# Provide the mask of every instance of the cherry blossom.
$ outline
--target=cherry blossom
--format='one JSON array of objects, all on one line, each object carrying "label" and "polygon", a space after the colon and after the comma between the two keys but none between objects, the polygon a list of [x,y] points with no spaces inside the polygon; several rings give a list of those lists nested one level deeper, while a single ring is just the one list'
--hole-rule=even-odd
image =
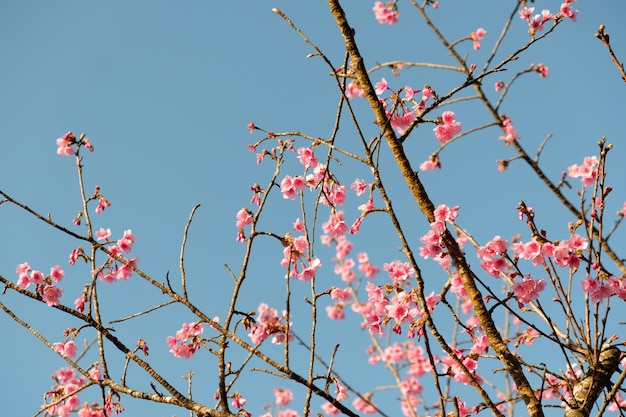
[{"label": "cherry blossom", "polygon": [[66,340],[68,341],[55,343],[54,348],[55,351],[65,357],[71,358],[75,357],[77,352],[77,348],[73,340]]},{"label": "cherry blossom", "polygon": [[476,30],[476,31],[471,33],[469,36],[470,38],[473,42],[473,49],[476,50],[480,49],[480,44],[478,41],[483,39],[484,38],[486,34],[486,30],[481,27]]},{"label": "cherry blossom", "polygon": [[460,122],[455,122],[455,113],[450,111],[446,111],[442,113],[441,120],[443,121],[432,130],[436,133],[435,134],[437,141],[441,143],[445,143],[451,140],[456,134],[460,132],[462,126]]},{"label": "cherry blossom", "polygon": [[391,25],[398,23],[399,13],[394,5],[387,4],[386,5],[379,1],[376,1],[374,5],[373,10],[375,15],[375,19],[381,24],[385,24],[386,23]]},{"label": "cherry blossom", "polygon": [[597,174],[596,168],[598,163],[597,157],[593,156],[589,157],[585,157],[581,166],[574,164],[568,167],[568,175],[573,178],[577,178],[580,177],[582,182],[582,186],[588,186],[593,184],[596,178]]}]

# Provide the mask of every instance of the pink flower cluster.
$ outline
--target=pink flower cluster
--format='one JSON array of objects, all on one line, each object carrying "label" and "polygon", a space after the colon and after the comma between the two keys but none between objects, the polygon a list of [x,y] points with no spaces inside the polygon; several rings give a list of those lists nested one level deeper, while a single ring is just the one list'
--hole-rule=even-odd
[{"label": "pink flower cluster", "polygon": [[350,99],[357,97],[361,98],[365,98],[366,96],[360,84],[357,80],[351,80],[346,86],[345,92],[346,96]]},{"label": "pink flower cluster", "polygon": [[[50,376],[55,380],[55,385],[46,393],[45,398],[47,402],[54,403],[64,396],[71,394],[87,383],[86,377],[82,375],[77,375],[72,368],[61,368],[54,374]],[[68,398],[55,405],[49,407],[43,406],[50,415],[68,416],[80,406],[80,400],[77,395],[70,395]]]},{"label": "pink flower cluster", "polygon": [[544,78],[548,77],[549,73],[549,67],[543,64],[539,64],[535,66],[534,65],[534,70],[538,72],[540,77],[540,78]]},{"label": "pink flower cluster", "polygon": [[542,10],[541,14],[537,14],[533,15],[535,8],[533,7],[524,7],[520,12],[520,18],[528,23],[529,27],[529,33],[532,37],[537,32],[543,31],[544,27],[543,26],[546,22],[564,17],[569,18],[575,23],[578,12],[577,10],[573,10],[571,3],[576,2],[576,0],[565,0],[565,2],[561,4],[560,11],[556,16],[550,13],[550,11],[546,9]]},{"label": "pink flower cluster", "polygon": [[63,292],[63,289],[56,286],[55,283],[61,282],[64,276],[64,272],[58,264],[52,267],[49,274],[46,276],[40,271],[31,269],[30,265],[26,261],[16,267],[16,272],[18,275],[17,285],[24,289],[28,288],[31,284],[36,284],[36,291],[47,305],[52,306],[60,305],[60,298]]},{"label": "pink flower cluster", "polygon": [[[367,327],[370,333],[382,336],[385,334],[384,326],[392,319],[395,323],[392,329],[396,334],[402,334],[402,324],[410,322],[408,336],[413,337],[416,333],[421,334],[423,330],[421,320],[423,313],[417,305],[416,301],[417,299],[416,289],[414,288],[409,291],[405,291],[398,288],[392,294],[387,294],[386,287],[376,285],[370,282],[366,285],[366,289],[368,296],[368,302],[360,304],[353,304],[352,309],[363,316],[364,320],[362,327]],[[440,296],[432,293],[426,297],[426,301],[429,312],[432,313],[435,307],[440,301]]]},{"label": "pink flower cluster", "polygon": [[451,263],[450,256],[443,252],[444,246],[441,237],[446,229],[446,222],[454,223],[454,221],[458,215],[459,206],[449,207],[443,204],[437,207],[433,213],[435,220],[431,225],[429,232],[422,236],[420,240],[424,245],[419,248],[420,256],[425,259],[432,258],[438,262],[445,270],[449,269]]},{"label": "pink flower cluster", "polygon": [[470,33],[469,37],[473,42],[473,49],[476,50],[480,49],[480,44],[478,41],[483,39],[484,38],[486,34],[486,30],[484,28],[480,27],[474,32]]},{"label": "pink flower cluster", "polygon": [[445,143],[449,141],[458,133],[459,133],[462,127],[461,123],[455,121],[455,113],[451,111],[444,111],[441,117],[442,123],[438,124],[433,130],[435,134],[437,141],[441,143]]},{"label": "pink flower cluster", "polygon": [[[119,404],[113,404],[111,397],[111,393],[107,396],[105,406],[103,407],[96,404],[89,404],[85,402],[81,407],[80,400],[77,394],[71,394],[76,392],[88,382],[86,377],[82,375],[77,375],[75,371],[71,368],[61,368],[50,377],[55,381],[55,385],[45,394],[45,399],[46,403],[57,403],[50,406],[43,405],[47,415],[63,417],[69,417],[72,413],[76,412],[79,417],[104,417],[113,415],[114,411],[124,411]],[[99,367],[95,366],[90,369],[89,374],[92,379],[96,380],[100,379]],[[67,395],[67,398],[60,400]]]},{"label": "pink flower cluster", "polygon": [[398,24],[399,13],[395,5],[390,2],[384,5],[381,1],[376,1],[374,5],[373,10],[375,15],[375,19],[381,24]]},{"label": "pink flower cluster", "polygon": [[75,135],[70,131],[62,136],[56,139],[57,149],[57,154],[62,156],[66,156],[75,155],[77,151],[74,149],[74,145],[77,145],[77,149],[84,145],[89,151],[93,152],[94,149],[89,140],[84,134],[80,134],[80,138],[77,139]]},{"label": "pink flower cluster", "polygon": [[597,170],[596,170],[598,162],[597,157],[593,156],[589,157],[585,157],[582,165],[578,166],[576,163],[568,167],[568,175],[573,178],[577,178],[580,177],[582,182],[582,186],[588,186],[593,184],[597,176]]},{"label": "pink flower cluster", "polygon": [[278,316],[277,311],[264,303],[261,303],[258,308],[256,322],[251,326],[249,336],[253,344],[259,344],[268,338],[268,337],[273,335],[272,343],[277,344],[281,344],[285,341],[286,331],[288,331],[288,335],[289,341],[292,341],[294,337],[291,331],[292,324],[290,321],[287,325],[288,319],[284,310],[280,316]]},{"label": "pink flower cluster", "polygon": [[[135,235],[133,235],[131,230],[125,230],[122,237],[118,239],[115,245],[111,245],[106,248],[113,254],[108,259],[102,267],[98,270],[97,275],[100,280],[109,283],[115,282],[117,280],[126,280],[131,277],[133,271],[132,267],[136,267],[139,259],[135,257],[131,258],[126,258],[124,263],[117,261],[113,256],[122,256],[123,253],[129,253],[135,242]],[[98,239],[107,239],[110,235],[110,231],[102,228],[97,233]]]},{"label": "pink flower cluster", "polygon": [[202,322],[196,322],[194,323],[184,323],[181,328],[181,329],[176,332],[175,336],[167,336],[166,341],[171,353],[176,357],[191,358],[199,348],[202,340],[200,336],[204,330]]},{"label": "pink flower cluster", "polygon": [[505,141],[507,145],[520,137],[516,132],[516,131],[509,117],[503,115],[502,123],[501,127],[505,135],[499,137],[499,140]]},{"label": "pink flower cluster", "polygon": [[[318,258],[311,259],[307,256],[308,252],[309,243],[305,235],[295,237],[287,236],[283,239],[284,250],[283,248],[283,258],[281,261],[281,266],[290,269],[287,278],[294,277],[302,281],[310,281],[316,274],[317,269],[323,266]],[[298,221],[295,222],[297,228],[303,228],[303,225]],[[303,229],[298,231],[304,231]]]},{"label": "pink flower cluster", "polygon": [[539,280],[532,279],[529,275],[522,278],[521,282],[517,282],[514,284],[513,291],[516,296],[521,309],[522,305],[533,301],[538,299],[539,293],[545,289],[546,283],[544,279],[537,279]]},{"label": "pink flower cluster", "polygon": [[611,276],[605,279],[594,278],[587,274],[586,278],[581,281],[581,286],[584,291],[588,293],[593,303],[600,303],[611,296],[615,295],[624,300],[626,300],[626,282],[614,276]]},{"label": "pink flower cluster", "polygon": [[[421,91],[415,90],[408,86],[402,88],[405,97],[400,98],[398,93],[392,93],[388,99],[378,98],[386,110],[386,115],[390,120],[391,125],[398,133],[403,134],[416,117],[422,113],[425,108],[427,100],[434,94],[434,90],[426,86],[422,91],[421,103],[417,103],[413,96]],[[375,84],[375,91],[380,97],[386,90],[391,90],[388,86],[386,79],[382,78],[379,82]],[[408,107],[413,103],[413,108]],[[391,106],[391,111],[387,110]]]}]

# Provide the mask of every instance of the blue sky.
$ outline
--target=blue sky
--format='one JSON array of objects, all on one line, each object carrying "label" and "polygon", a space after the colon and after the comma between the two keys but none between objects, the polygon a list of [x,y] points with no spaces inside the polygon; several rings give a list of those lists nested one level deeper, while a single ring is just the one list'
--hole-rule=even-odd
[{"label": "blue sky", "polygon": [[[193,205],[202,203],[189,236],[187,258],[194,296],[209,315],[220,315],[230,295],[230,279],[222,266],[226,263],[237,271],[244,251],[235,241],[235,213],[249,202],[249,185],[266,182],[271,166],[257,166],[246,146],[261,137],[247,133],[246,124],[251,121],[270,131],[300,130],[312,136],[329,137],[336,109],[337,93],[327,67],[318,58],[305,59],[312,51],[271,9],[278,6],[323,50],[337,67],[342,63],[344,49],[325,2],[253,1],[221,2],[44,2],[6,2],[0,5],[0,52],[3,58],[0,82],[0,141],[0,190],[67,226],[80,207],[73,160],[55,155],[55,139],[69,130],[89,135],[97,151],[84,157],[87,190],[98,184],[113,206],[96,218],[98,226],[111,227],[115,236],[130,228],[138,236],[135,250],[143,270],[163,280],[166,270],[176,276],[182,232]],[[554,134],[541,157],[547,173],[556,179],[566,167],[597,151],[596,142],[604,135],[615,147],[609,160],[609,181],[615,189],[607,212],[614,213],[626,199],[626,191],[619,183],[626,173],[622,115],[625,105],[624,85],[600,42],[593,35],[601,23],[606,25],[619,57],[626,59],[626,29],[622,21],[626,7],[622,2],[580,0],[578,22],[564,22],[554,34],[520,57],[501,78],[506,81],[518,70],[541,62],[551,67],[548,79],[527,74],[512,90],[501,111],[510,116],[531,155],[547,134]],[[501,133],[492,128],[459,141],[441,154],[443,171],[425,173],[422,178],[436,202],[462,205],[461,218],[480,240],[526,232],[516,220],[515,204],[522,198],[541,212],[541,219],[565,238],[564,212],[520,163],[499,174],[494,161],[513,154],[496,139]],[[34,415],[52,381],[46,378],[64,363],[5,315],[0,315],[4,343],[0,344],[0,395],[6,415]],[[391,60],[451,62],[406,2],[400,1],[400,25],[380,25],[373,19],[372,1],[357,1],[344,5],[368,66]],[[74,243],[12,207],[0,206],[0,275],[16,280],[15,267],[25,261],[41,271],[59,263],[77,284],[64,295],[67,305],[80,294],[87,271],[65,265]],[[439,10],[430,14],[449,39],[465,36],[480,26],[488,30],[481,51],[473,52],[468,42],[464,51],[481,67],[514,3],[440,1]],[[172,380],[205,363],[171,359],[163,339],[193,317],[173,310],[137,321],[150,334],[151,358]],[[280,250],[268,244],[252,262],[256,277],[243,295],[251,310],[262,300],[279,302],[283,286],[279,267]],[[110,318],[118,318],[159,302],[159,294],[135,279],[103,290],[111,303]],[[58,316],[7,293],[1,300],[57,342],[68,325]],[[421,69],[404,71],[396,78],[384,69],[371,78],[386,77],[391,87],[432,85],[441,94],[462,81],[450,74]],[[358,241],[378,265],[398,257],[396,241],[380,244],[387,231],[383,222],[373,225]],[[402,181],[392,167],[387,178],[399,210],[410,231],[423,234],[428,226],[405,195]],[[429,126],[417,130],[407,147],[417,167],[437,147]],[[286,233],[298,208],[278,200],[265,225]],[[465,104],[453,108],[466,129],[490,120],[479,107]],[[182,411],[124,400],[129,415],[183,415]],[[515,18],[500,59],[527,41],[526,24]],[[271,400],[271,389],[247,390],[253,414]],[[329,347],[351,326],[341,323],[326,326]],[[365,103],[356,103],[368,135],[375,135]],[[345,371],[360,376],[359,366],[347,347]],[[116,330],[132,344],[137,331],[122,325]],[[356,137],[346,122],[339,136],[345,144]],[[198,376],[197,387],[206,382],[209,405],[212,391],[210,375]],[[539,1],[535,7],[556,10],[560,1]],[[367,174],[357,168],[346,177],[346,183]],[[321,285],[337,285],[330,268]],[[498,76],[485,80],[488,92]],[[436,268],[426,263],[425,270],[440,274]]]}]

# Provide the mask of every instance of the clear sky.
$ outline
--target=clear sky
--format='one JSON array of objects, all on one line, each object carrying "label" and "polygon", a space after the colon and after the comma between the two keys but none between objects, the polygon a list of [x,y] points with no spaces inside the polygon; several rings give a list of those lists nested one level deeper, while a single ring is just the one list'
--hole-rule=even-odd
[{"label": "clear sky", "polygon": [[[131,228],[138,238],[133,252],[146,272],[163,281],[167,271],[176,276],[182,232],[193,205],[201,203],[188,243],[188,269],[196,301],[212,316],[222,314],[231,290],[224,263],[238,270],[244,248],[235,242],[235,212],[248,204],[250,184],[267,182],[269,167],[258,167],[246,146],[261,137],[245,129],[250,120],[270,131],[302,131],[312,136],[329,137],[338,97],[327,67],[317,58],[305,59],[312,50],[270,9],[280,7],[339,67],[345,51],[325,1],[272,1],[262,0],[219,2],[124,1],[4,2],[0,5],[0,142],[0,190],[69,227],[80,206],[73,160],[55,155],[55,139],[67,131],[86,132],[97,151],[84,157],[87,190],[98,184],[113,206],[96,218],[98,226],[110,227],[116,236]],[[616,188],[608,212],[616,212],[626,199],[626,188],[620,184],[626,173],[623,113],[626,108],[625,87],[602,44],[593,36],[601,22],[606,25],[618,56],[626,60],[626,2],[606,0],[582,0],[575,7],[581,11],[576,24],[566,20],[558,30],[510,66],[511,71],[486,78],[487,91],[499,77],[507,81],[515,71],[541,62],[551,68],[548,79],[528,74],[511,91],[502,111],[512,118],[524,144],[531,155],[546,135],[554,134],[541,157],[548,174],[556,180],[564,169],[596,151],[596,143],[603,135],[616,146],[609,160],[609,180]],[[492,128],[465,139],[441,153],[443,170],[422,175],[435,201],[463,206],[462,218],[480,240],[525,232],[516,221],[515,205],[521,198],[537,208],[547,224],[554,222],[555,233],[567,233],[562,211],[521,163],[500,174],[494,161],[513,154],[497,140],[500,131]],[[0,357],[2,414],[9,416],[34,416],[62,360],[4,314],[0,314]],[[343,2],[368,66],[391,60],[426,61],[452,64],[407,2],[400,0],[400,25],[378,25],[372,13],[373,0]],[[75,243],[12,207],[0,206],[0,275],[16,280],[15,267],[25,261],[41,271],[60,263],[76,285],[62,299],[68,305],[80,294],[86,271],[68,267],[67,258]],[[480,26],[488,30],[480,51],[474,52],[468,42],[465,50],[481,67],[515,2],[442,0],[432,19],[450,39],[466,36]],[[151,359],[173,380],[205,362],[170,358],[164,339],[193,317],[172,310],[138,321],[149,337]],[[252,311],[261,300],[279,303],[282,287],[279,247],[267,246],[253,265],[258,276],[244,295]],[[110,319],[120,318],[164,300],[135,279],[107,287]],[[9,291],[1,300],[54,341],[62,340],[62,330],[71,325],[46,308],[26,303]],[[448,73],[408,69],[396,78],[383,69],[372,79],[386,78],[395,89],[408,84],[419,90],[426,82],[443,93],[462,81]],[[378,265],[399,257],[396,241],[383,245],[373,236],[385,236],[382,224],[362,238],[362,247]],[[416,166],[437,147],[430,128],[420,128],[408,146]],[[185,415],[182,411],[123,399],[128,415]],[[250,402],[249,410],[258,416],[262,405],[271,402],[271,385],[253,387],[241,385]],[[464,104],[454,108],[465,129],[490,121],[481,109]],[[527,42],[527,25],[516,17],[500,58]],[[280,225],[287,232],[294,208],[281,203],[268,216],[267,225]],[[390,176],[401,213],[408,219],[416,208],[402,197],[403,185],[393,170]],[[210,404],[215,382],[207,375],[197,377],[207,388],[195,396]],[[346,323],[326,327],[330,347],[338,335],[352,330]],[[362,358],[354,359],[348,350],[343,371],[361,373]],[[138,334],[122,324],[115,330],[132,345]],[[538,1],[535,8],[556,11],[561,1]],[[419,217],[410,228],[423,234],[428,225]],[[339,285],[330,268],[324,272],[327,285]],[[346,124],[342,140],[356,137]],[[365,121],[370,117],[363,103],[357,105]],[[292,407],[301,410],[301,401]]]}]

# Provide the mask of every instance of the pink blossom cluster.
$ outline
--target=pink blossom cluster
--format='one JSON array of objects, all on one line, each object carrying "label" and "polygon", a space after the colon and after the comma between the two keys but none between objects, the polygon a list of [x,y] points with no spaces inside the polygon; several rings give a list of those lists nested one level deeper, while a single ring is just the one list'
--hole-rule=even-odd
[{"label": "pink blossom cluster", "polygon": [[441,238],[446,230],[446,222],[454,223],[454,221],[458,215],[459,206],[449,207],[443,204],[437,207],[433,213],[435,220],[431,225],[429,232],[422,236],[420,240],[424,245],[419,248],[420,256],[425,259],[432,258],[438,262],[446,270],[450,268],[451,261],[449,256],[444,251],[444,245]]},{"label": "pink blossom cluster", "polygon": [[[421,102],[417,103],[413,96],[421,91],[419,90],[414,90],[409,86],[404,86],[402,89],[404,97],[400,98],[398,93],[392,92],[391,96],[386,99],[379,97],[380,101],[386,110],[386,116],[389,118],[391,125],[398,133],[403,134],[411,123],[422,113],[426,106],[427,100],[434,94],[434,90],[426,85],[422,92]],[[386,91],[390,89],[385,78],[375,84],[376,95],[380,96]],[[414,106],[410,108],[411,103]]]},{"label": "pink blossom cluster", "polygon": [[441,143],[445,143],[449,141],[458,133],[459,133],[462,127],[461,123],[455,120],[455,113],[451,111],[446,111],[442,113],[441,118],[442,122],[436,126],[433,130],[435,134],[437,141]]},{"label": "pink blossom cluster", "polygon": [[510,118],[506,116],[503,116],[502,123],[501,127],[505,135],[499,137],[499,139],[504,141],[508,144],[520,138],[516,131]]},{"label": "pink blossom cluster", "polygon": [[[402,333],[402,324],[409,323],[408,336],[413,338],[416,334],[422,334],[423,330],[421,320],[423,313],[417,305],[417,289],[414,288],[409,291],[404,291],[398,288],[393,292],[388,294],[384,287],[368,282],[366,289],[368,296],[368,302],[359,304],[353,304],[353,310],[361,315],[364,319],[362,326],[367,328],[371,334],[382,336],[385,334],[385,328],[386,324],[393,320],[394,324],[392,330],[398,334]],[[441,299],[439,295],[432,293],[426,297],[426,301],[429,313],[432,313],[435,307]]]},{"label": "pink blossom cluster", "polygon": [[[322,266],[321,261],[317,258],[312,259],[308,257],[309,242],[305,234],[297,237],[287,236],[283,239],[283,258],[280,263],[282,267],[288,268],[289,272],[287,278],[295,278],[302,281],[309,281],[316,275],[317,269]],[[303,232],[305,227],[299,220],[294,223],[296,230]]]},{"label": "pink blossom cluster", "polygon": [[42,300],[49,306],[55,306],[60,304],[60,298],[63,293],[63,289],[54,284],[61,282],[64,276],[64,272],[59,265],[52,266],[49,275],[44,275],[44,273],[38,270],[31,270],[29,263],[25,262],[16,267],[16,272],[18,275],[17,285],[21,288],[26,289],[32,284],[36,284],[36,292],[40,295]]},{"label": "pink blossom cluster", "polygon": [[285,342],[286,331],[290,342],[294,337],[291,330],[292,324],[288,319],[285,311],[279,316],[276,310],[261,302],[258,308],[256,321],[250,327],[250,332],[248,336],[251,338],[252,343],[257,344],[261,343],[269,337],[272,336],[272,343],[277,344],[281,344]]},{"label": "pink blossom cluster", "polygon": [[423,171],[427,171],[437,169],[441,169],[441,165],[437,154],[433,154],[425,161],[420,164],[419,168]]},{"label": "pink blossom cluster", "polygon": [[486,33],[486,31],[484,28],[480,27],[474,32],[470,33],[469,37],[473,42],[473,49],[476,50],[480,49],[481,44],[480,46],[479,40],[481,40],[485,37]]},{"label": "pink blossom cluster", "polygon": [[69,358],[74,358],[77,352],[77,348],[73,340],[65,340],[67,341],[55,343],[54,348],[55,352],[59,353],[61,356]]},{"label": "pink blossom cluster", "polygon": [[[336,255],[332,260],[335,264],[334,272],[341,277],[342,281],[351,284],[356,278],[356,272],[353,270],[356,264],[353,258],[348,257],[353,247],[352,243],[344,236],[340,236],[327,242],[329,245],[334,242],[336,251]],[[334,320],[340,320],[345,318],[344,309],[350,298],[351,294],[348,288],[342,289],[335,288],[331,293],[331,299],[338,301],[334,304],[326,307],[326,311],[329,317]],[[367,254],[363,252],[357,255],[358,263],[357,270],[366,278],[372,280],[381,270],[371,263]]]},{"label": "pink blossom cluster", "polygon": [[93,152],[94,149],[88,138],[82,133],[78,139],[71,130],[62,136],[56,139],[57,149],[57,154],[63,156],[75,155],[77,151],[73,148],[76,144],[78,150],[81,146],[85,146],[89,151]]},{"label": "pink blossom cluster", "polygon": [[550,11],[546,9],[542,10],[541,14],[533,14],[535,9],[534,7],[523,7],[519,13],[521,18],[527,22],[529,27],[529,33],[532,37],[535,33],[545,30],[543,26],[546,22],[564,17],[568,18],[575,22],[579,10],[573,10],[571,3],[577,2],[574,0],[565,0],[565,2],[561,4],[559,13],[557,15],[553,15]]},{"label": "pink blossom cluster", "polygon": [[[88,382],[86,377],[82,375],[77,375],[73,368],[62,368],[50,376],[56,383],[45,395],[46,404],[42,407],[46,410],[47,415],[62,417],[69,417],[72,413],[76,412],[79,417],[104,417],[113,415],[113,407],[107,407],[110,403],[105,404],[104,408],[95,404],[90,405],[86,402],[81,406],[80,400],[77,394],[71,394],[76,392]],[[91,378],[96,380],[100,379],[99,367],[95,366],[90,369],[89,374]],[[49,403],[57,403],[50,406],[45,406]],[[67,398],[61,399],[67,396]]]},{"label": "pink blossom cluster", "polygon": [[541,63],[535,66],[534,65],[534,70],[539,73],[540,78],[544,78],[548,77],[549,73],[549,67]]},{"label": "pink blossom cluster", "polygon": [[513,291],[521,308],[522,304],[526,304],[538,299],[540,293],[545,289],[546,283],[544,279],[534,279],[529,276],[524,276],[521,281],[515,282],[513,287]]},{"label": "pink blossom cluster", "polygon": [[581,281],[581,287],[589,296],[593,303],[600,303],[602,302],[611,296],[616,295],[622,300],[626,300],[626,281],[614,276],[610,276],[607,278],[595,278],[587,274],[586,278]]},{"label": "pink blossom cluster", "polygon": [[[274,415],[277,417],[299,417],[298,413],[294,410],[290,409],[286,409],[280,408],[290,404],[293,399],[293,394],[291,390],[284,388],[274,388],[273,391],[275,399],[275,404],[278,408],[278,412]],[[260,417],[275,417],[270,411],[266,413],[261,415]]]},{"label": "pink blossom cluster", "polygon": [[203,339],[199,336],[204,332],[203,323],[199,322],[195,322],[193,323],[184,323],[181,328],[181,329],[176,332],[175,336],[167,336],[166,341],[171,353],[176,357],[187,358],[191,358],[200,347],[200,343]]},{"label": "pink blossom cluster", "polygon": [[568,175],[573,178],[577,178],[580,177],[582,182],[582,186],[588,186],[593,184],[597,176],[597,167],[598,161],[596,156],[589,156],[584,158],[582,165],[574,164],[568,167]]},{"label": "pink blossom cluster", "polygon": [[373,10],[375,15],[375,19],[381,24],[398,24],[399,13],[395,5],[391,1],[384,5],[381,1],[376,1],[374,5]]},{"label": "pink blossom cluster", "polygon": [[[131,230],[125,230],[122,237],[116,241],[115,245],[111,245],[106,248],[111,254],[103,266],[98,270],[97,275],[100,280],[109,283],[115,282],[117,280],[127,280],[132,276],[133,270],[132,268],[136,266],[139,260],[137,257],[129,258],[124,258],[124,263],[117,261],[116,256],[121,256],[125,253],[129,253],[135,242],[135,235],[133,235]],[[98,239],[107,241],[110,236],[110,230],[101,228],[96,234]]]},{"label": "pink blossom cluster", "polygon": [[[536,266],[545,264],[545,258],[552,258],[552,262],[561,267],[578,268],[580,262],[579,253],[587,247],[588,243],[584,237],[573,233],[570,238],[556,242],[545,241],[541,242],[534,238],[527,242],[515,242],[511,247],[512,254],[518,259],[528,259]],[[492,240],[477,249],[477,255],[480,260],[480,265],[489,275],[498,278],[502,273],[506,273],[507,268],[511,265],[508,253],[509,242],[499,236],[495,236]],[[524,276],[513,284],[513,291],[520,305],[525,304],[538,299],[539,293],[545,289],[546,283],[544,279],[534,279],[529,276]],[[457,291],[463,291],[452,279],[452,291],[459,294]],[[513,273],[512,277],[518,274]]]},{"label": "pink blossom cluster", "polygon": [[[374,365],[380,363],[392,364],[395,368],[406,370],[406,374],[398,387],[403,395],[401,402],[401,409],[404,415],[408,417],[414,416],[416,408],[421,404],[420,397],[424,387],[420,382],[419,378],[434,371],[431,363],[423,348],[415,345],[412,341],[400,343],[393,343],[380,352],[373,346],[366,351],[370,355],[369,363]],[[486,352],[488,345],[485,335],[477,335],[472,338],[474,346],[469,351],[453,350],[461,361],[473,370],[475,377],[479,379],[475,372],[477,365],[477,357]],[[442,374],[448,372],[457,380],[465,383],[467,380],[460,368],[450,357],[442,359],[434,355],[433,360],[435,365],[441,365],[442,369],[437,371]],[[472,410],[463,403],[459,403],[459,410],[462,416],[469,416]]]},{"label": "pink blossom cluster", "polygon": [[346,86],[345,93],[347,98],[352,99],[357,97],[361,98],[365,98],[366,96],[360,84],[357,80],[351,80]]}]

